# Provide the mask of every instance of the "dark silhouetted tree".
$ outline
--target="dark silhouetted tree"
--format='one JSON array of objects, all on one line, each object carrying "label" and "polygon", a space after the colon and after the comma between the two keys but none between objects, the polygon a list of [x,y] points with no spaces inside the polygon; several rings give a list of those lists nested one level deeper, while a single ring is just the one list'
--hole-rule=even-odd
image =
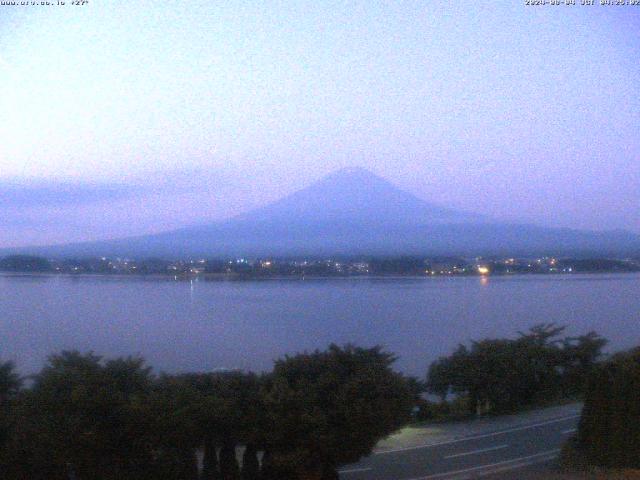
[{"label": "dark silhouetted tree", "polygon": [[10,436],[13,402],[18,394],[20,388],[22,384],[22,380],[15,371],[15,365],[11,362],[4,362],[0,364],[0,470],[5,470],[5,463],[11,460],[4,455],[6,451],[6,444]]},{"label": "dark silhouetted tree", "polygon": [[90,354],[83,355],[77,352],[63,352],[49,358],[48,364],[34,379],[34,386],[22,394],[16,407],[16,431],[9,447],[18,459],[16,465],[24,469],[32,479],[62,479],[74,474],[79,478],[126,479],[145,478],[151,457],[147,444],[150,439],[146,428],[148,423],[143,406],[150,387],[150,372],[141,359],[133,358],[121,359],[103,363],[100,357]]},{"label": "dark silhouetted tree", "polygon": [[545,400],[557,398],[570,393],[577,394],[582,392],[584,379],[595,364],[606,341],[593,332],[580,337],[569,337],[562,340],[557,338],[565,329],[552,323],[537,325],[515,339],[489,339],[472,342],[470,348],[462,345],[449,357],[443,357],[432,363],[427,376],[428,391],[444,399],[449,392],[468,397],[470,412],[507,412]]},{"label": "dark silhouetted tree", "polygon": [[370,453],[377,442],[399,428],[408,420],[414,401],[414,394],[407,379],[390,369],[395,357],[378,347],[367,349],[350,346],[340,347],[332,345],[325,351],[289,356],[277,361],[266,391],[266,404],[271,423],[268,431],[267,444],[276,470],[295,471],[300,479],[332,478],[340,465],[353,462]]},{"label": "dark silhouetted tree", "polygon": [[594,369],[588,379],[585,401],[578,432],[578,446],[582,449],[591,463],[600,466],[622,468],[640,468],[640,347],[626,353],[619,354]]}]

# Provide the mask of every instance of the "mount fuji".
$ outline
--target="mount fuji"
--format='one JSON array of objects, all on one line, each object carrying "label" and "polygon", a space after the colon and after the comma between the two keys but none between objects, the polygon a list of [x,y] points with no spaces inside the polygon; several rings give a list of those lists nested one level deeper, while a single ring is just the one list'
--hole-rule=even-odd
[{"label": "mount fuji", "polygon": [[226,220],[206,225],[187,227],[164,233],[119,239],[20,250],[55,256],[125,256],[138,257],[297,256],[353,255],[552,255],[619,255],[640,253],[640,236],[623,231],[597,232],[501,222],[484,216],[452,209],[428,202],[398,188],[381,177],[361,168],[346,168],[333,173],[310,185],[271,204]]}]

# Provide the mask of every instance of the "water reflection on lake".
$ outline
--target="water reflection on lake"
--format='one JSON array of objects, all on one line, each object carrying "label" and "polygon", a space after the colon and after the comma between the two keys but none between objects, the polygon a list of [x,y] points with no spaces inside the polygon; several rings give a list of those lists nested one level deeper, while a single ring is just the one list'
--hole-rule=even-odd
[{"label": "water reflection on lake", "polygon": [[305,349],[325,348],[331,342],[342,343],[351,342],[366,346],[381,344],[401,357],[396,366],[409,373],[422,376],[433,358],[450,352],[460,342],[486,337],[512,335],[534,324],[552,321],[570,326],[568,333],[583,333],[593,329],[610,339],[612,350],[640,344],[640,275],[602,275],[490,277],[484,280],[479,277],[458,278],[328,279],[246,281],[182,281],[145,277],[0,276],[0,358],[16,360],[22,372],[37,371],[48,354],[63,349],[91,350],[106,355],[142,354],[157,370],[176,371],[224,368],[269,369],[274,358]]}]

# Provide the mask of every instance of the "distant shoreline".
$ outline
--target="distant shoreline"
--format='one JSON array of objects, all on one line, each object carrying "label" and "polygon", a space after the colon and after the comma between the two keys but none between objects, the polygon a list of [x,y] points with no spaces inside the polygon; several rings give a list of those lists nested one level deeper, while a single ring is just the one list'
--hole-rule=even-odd
[{"label": "distant shoreline", "polygon": [[242,282],[263,281],[277,281],[290,280],[295,281],[318,280],[426,280],[470,278],[478,279],[536,277],[564,277],[618,275],[640,275],[639,271],[602,271],[580,272],[532,272],[502,273],[486,275],[469,274],[435,275],[402,275],[398,274],[380,275],[276,275],[270,276],[231,274],[206,274],[178,275],[151,273],[131,273],[127,274],[119,273],[73,273],[41,272],[18,272],[0,271],[0,277],[19,277],[79,279],[86,278],[131,279],[142,279],[180,281],[202,280],[207,281],[238,281]]}]

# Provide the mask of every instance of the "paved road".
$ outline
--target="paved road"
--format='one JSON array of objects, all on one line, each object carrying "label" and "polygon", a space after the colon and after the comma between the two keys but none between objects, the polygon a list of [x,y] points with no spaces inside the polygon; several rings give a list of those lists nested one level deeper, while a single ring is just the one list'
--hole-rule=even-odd
[{"label": "paved road", "polygon": [[356,464],[343,468],[340,473],[341,480],[444,480],[478,478],[492,473],[510,470],[533,464],[548,462],[557,457],[563,444],[576,429],[579,417],[576,413],[505,429],[482,432],[466,437],[437,443],[429,445],[413,446],[375,453]]}]

